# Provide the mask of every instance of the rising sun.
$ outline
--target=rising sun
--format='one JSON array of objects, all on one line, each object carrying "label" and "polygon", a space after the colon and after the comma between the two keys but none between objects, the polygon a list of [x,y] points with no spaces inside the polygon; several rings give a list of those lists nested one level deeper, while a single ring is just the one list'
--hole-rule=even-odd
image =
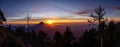
[{"label": "rising sun", "polygon": [[53,21],[51,20],[47,20],[47,24],[53,24]]}]

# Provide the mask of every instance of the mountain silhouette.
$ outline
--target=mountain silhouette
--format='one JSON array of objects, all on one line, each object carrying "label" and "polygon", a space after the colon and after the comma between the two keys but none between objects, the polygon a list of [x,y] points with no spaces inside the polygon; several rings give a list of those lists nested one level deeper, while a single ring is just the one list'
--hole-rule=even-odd
[{"label": "mountain silhouette", "polygon": [[40,22],[40,23],[30,27],[30,29],[35,31],[37,35],[40,31],[45,31],[43,32],[48,33],[48,36],[52,36],[50,35],[54,36],[52,35],[54,34],[56,30],[54,29],[55,28],[43,22]]}]

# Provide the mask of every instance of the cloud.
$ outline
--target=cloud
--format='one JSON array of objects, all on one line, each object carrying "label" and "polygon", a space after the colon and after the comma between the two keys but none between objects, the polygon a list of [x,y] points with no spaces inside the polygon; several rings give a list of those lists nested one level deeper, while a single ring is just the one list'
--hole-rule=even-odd
[{"label": "cloud", "polygon": [[75,14],[80,15],[86,14],[90,14],[93,10],[94,9],[85,9],[87,10],[79,11],[75,12]]},{"label": "cloud", "polygon": [[113,7],[115,8],[113,9],[120,10],[120,6],[116,6],[118,7]]},{"label": "cloud", "polygon": [[86,14],[92,13],[90,12],[94,9],[88,9],[81,11],[83,10],[77,11],[75,11],[64,8],[56,6],[54,6],[55,8],[68,12],[79,15]]},{"label": "cloud", "polygon": [[76,12],[76,14],[80,15],[85,14],[89,14],[91,12],[85,11],[79,11],[81,12]]}]

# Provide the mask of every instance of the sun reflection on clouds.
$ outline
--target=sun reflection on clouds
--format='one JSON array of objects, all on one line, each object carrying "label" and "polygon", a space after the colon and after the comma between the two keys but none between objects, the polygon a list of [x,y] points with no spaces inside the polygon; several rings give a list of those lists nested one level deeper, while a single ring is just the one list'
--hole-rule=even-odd
[{"label": "sun reflection on clouds", "polygon": [[[52,25],[57,24],[70,23],[86,23],[88,21],[86,20],[76,20],[64,19],[56,19],[58,20],[52,19],[53,20],[46,19],[48,20],[30,20],[30,24],[37,24],[41,22],[41,21],[46,23],[47,24],[54,24]],[[24,20],[16,20],[12,21],[7,21],[8,24],[26,24],[28,23]]]},{"label": "sun reflection on clouds", "polygon": [[[84,18],[84,19],[83,18],[76,18],[76,19],[72,19],[72,18],[45,18],[45,19],[32,19],[30,20],[30,24],[37,24],[41,22],[45,22],[46,24],[49,24],[49,25],[55,25],[55,24],[66,24],[66,23],[69,24],[70,23],[70,24],[73,24],[73,23],[88,23],[88,21],[87,20],[88,18]],[[26,20],[20,19],[19,20],[14,20],[14,19],[13,20],[9,20],[7,21],[7,24],[27,24],[27,21]],[[112,21],[120,22],[120,18],[108,18],[109,21],[113,20]],[[91,19],[89,18],[89,19]]]}]

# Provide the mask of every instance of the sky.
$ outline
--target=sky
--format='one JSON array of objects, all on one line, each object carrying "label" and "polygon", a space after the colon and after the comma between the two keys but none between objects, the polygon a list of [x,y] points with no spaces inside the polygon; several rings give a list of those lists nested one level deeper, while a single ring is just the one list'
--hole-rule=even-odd
[{"label": "sky", "polygon": [[24,18],[28,15],[31,19],[70,19],[68,20],[74,19],[72,20],[77,19],[77,20],[81,19],[88,19],[91,12],[93,12],[95,8],[96,8],[100,5],[104,8],[106,13],[105,17],[106,17],[110,18],[115,19],[117,18],[119,20],[118,18],[120,18],[120,0],[0,0],[0,8],[3,12],[5,17],[10,20],[17,19],[15,20],[20,19],[26,19]]}]

